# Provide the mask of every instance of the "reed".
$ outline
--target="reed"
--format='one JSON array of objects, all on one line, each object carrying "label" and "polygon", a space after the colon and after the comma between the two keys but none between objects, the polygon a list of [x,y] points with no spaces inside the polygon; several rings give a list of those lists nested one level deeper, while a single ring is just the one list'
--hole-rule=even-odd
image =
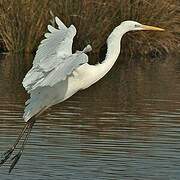
[{"label": "reed", "polygon": [[0,35],[7,51],[21,51],[30,52],[34,51],[42,38],[43,33],[46,31],[46,27],[52,19],[49,12],[53,12],[54,16],[59,16],[67,25],[74,24],[78,31],[75,41],[74,49],[82,49],[86,44],[90,43],[93,47],[94,53],[97,53],[114,27],[122,21],[129,19],[135,20],[145,24],[159,26],[166,29],[166,31],[162,33],[154,32],[140,32],[128,33],[123,41],[122,48],[123,55],[145,55],[149,54],[152,56],[160,55],[168,53],[172,51],[176,51],[180,40],[180,36],[179,32],[180,28],[179,20],[180,12],[180,4],[178,0],[113,0],[112,1],[106,0],[52,0],[54,1],[44,0],[39,1],[35,0],[0,0]]},{"label": "reed", "polygon": [[[180,42],[180,36],[177,34],[180,30],[179,18],[180,16],[180,10],[179,1],[175,0],[170,0],[166,1],[156,0],[147,1],[139,0],[120,0],[120,8],[116,16],[122,21],[126,19],[132,19],[140,22],[144,24],[154,25],[155,26],[159,26],[165,29],[166,31],[162,33],[160,32],[142,32],[144,31],[139,32],[129,33],[127,36],[125,41],[123,41],[123,46],[128,48],[123,50],[125,54],[138,54],[142,55],[147,54],[151,56],[157,56],[172,52],[178,50],[177,46]],[[129,10],[127,12],[125,8]]]},{"label": "reed", "polygon": [[36,47],[37,43],[45,30],[46,25],[48,21],[48,13],[46,12],[48,7],[49,7],[49,0],[38,1],[34,0],[1,0],[0,3],[0,34],[4,42],[5,48],[8,51],[18,52],[21,51],[30,52]]}]

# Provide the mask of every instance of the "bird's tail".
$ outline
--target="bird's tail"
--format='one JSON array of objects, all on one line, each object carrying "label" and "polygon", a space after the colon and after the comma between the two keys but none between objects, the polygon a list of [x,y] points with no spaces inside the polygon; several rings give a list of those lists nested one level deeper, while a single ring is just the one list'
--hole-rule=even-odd
[{"label": "bird's tail", "polygon": [[[32,129],[35,122],[35,117],[33,117],[28,121],[27,121],[24,127],[18,137],[16,141],[12,147],[7,150],[4,154],[2,154],[0,162],[0,166],[1,166],[10,158],[13,153],[17,148],[17,146],[21,143],[20,149],[18,153],[13,156],[11,160],[12,162],[9,169],[9,173],[11,173],[12,170],[15,166],[19,160],[23,152],[24,148],[26,144]],[[21,142],[22,139],[22,144]]]}]

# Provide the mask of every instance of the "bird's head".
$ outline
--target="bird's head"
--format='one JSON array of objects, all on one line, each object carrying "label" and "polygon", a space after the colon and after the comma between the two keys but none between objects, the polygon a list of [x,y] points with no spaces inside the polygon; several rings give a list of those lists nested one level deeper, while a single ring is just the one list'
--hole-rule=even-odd
[{"label": "bird's head", "polygon": [[131,31],[146,30],[160,31],[164,31],[164,29],[157,27],[145,25],[139,23],[135,21],[125,21],[121,23],[121,27],[122,25],[126,31],[126,32]]}]

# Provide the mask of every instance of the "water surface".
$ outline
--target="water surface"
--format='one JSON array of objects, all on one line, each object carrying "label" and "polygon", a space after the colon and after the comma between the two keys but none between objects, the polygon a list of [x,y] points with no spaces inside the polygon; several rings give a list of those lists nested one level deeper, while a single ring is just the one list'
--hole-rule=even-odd
[{"label": "water surface", "polygon": [[[149,62],[141,60],[133,60],[126,63],[117,63],[107,76],[87,90],[79,92],[67,101],[53,107],[45,114],[38,118],[37,122],[33,130],[24,154],[10,176],[8,172],[9,163],[0,168],[0,180],[42,180],[46,179],[51,180],[133,180],[157,180],[180,179],[180,62],[178,57],[171,57],[166,60],[161,60]],[[21,84],[22,79],[29,68],[31,63],[28,57],[22,57],[17,55],[2,57],[0,62],[0,153],[7,149],[11,143],[15,141],[18,133],[23,126],[22,115],[24,107],[24,103],[28,97]]]}]

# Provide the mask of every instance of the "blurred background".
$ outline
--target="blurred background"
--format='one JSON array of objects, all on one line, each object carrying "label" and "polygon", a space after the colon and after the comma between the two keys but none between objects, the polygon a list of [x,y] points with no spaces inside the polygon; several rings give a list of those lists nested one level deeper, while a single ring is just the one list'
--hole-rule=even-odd
[{"label": "blurred background", "polygon": [[94,64],[99,61],[98,56],[99,51],[105,42],[112,29],[122,21],[131,19],[145,24],[158,26],[167,30],[163,32],[134,32],[128,33],[123,37],[121,54],[115,65],[102,80],[84,91],[79,92],[66,101],[51,108],[44,114],[38,118],[22,157],[10,176],[8,172],[10,161],[0,168],[0,180],[7,180],[60,180],[136,180],[180,180],[180,63],[179,59],[180,41],[180,0],[52,0],[0,0],[0,124],[0,153],[4,152],[15,140],[24,123],[22,119],[24,104],[28,97],[21,83],[25,75],[32,65],[33,58],[38,45],[47,29],[48,24],[54,25],[54,17],[58,16],[67,26],[74,24],[78,32],[73,45],[74,50],[83,48],[88,44],[92,44],[93,50],[90,54],[90,63]]},{"label": "blurred background", "polygon": [[151,55],[149,56],[163,55],[173,51],[174,52],[179,50],[180,34],[180,0],[97,0],[50,0],[43,0],[39,1],[35,0],[0,0],[0,45],[1,51],[10,52],[35,52],[40,41],[43,37],[44,32],[46,32],[48,23],[54,24],[54,16],[58,16],[67,26],[74,24],[76,27],[78,32],[75,40],[74,49],[81,49],[90,42],[93,48],[93,53],[97,53],[106,40],[113,28],[125,20],[134,20],[142,23],[161,27],[166,29],[166,31],[162,33],[152,32],[136,32],[127,34],[126,40],[123,40],[122,53],[129,56],[138,55]]}]

